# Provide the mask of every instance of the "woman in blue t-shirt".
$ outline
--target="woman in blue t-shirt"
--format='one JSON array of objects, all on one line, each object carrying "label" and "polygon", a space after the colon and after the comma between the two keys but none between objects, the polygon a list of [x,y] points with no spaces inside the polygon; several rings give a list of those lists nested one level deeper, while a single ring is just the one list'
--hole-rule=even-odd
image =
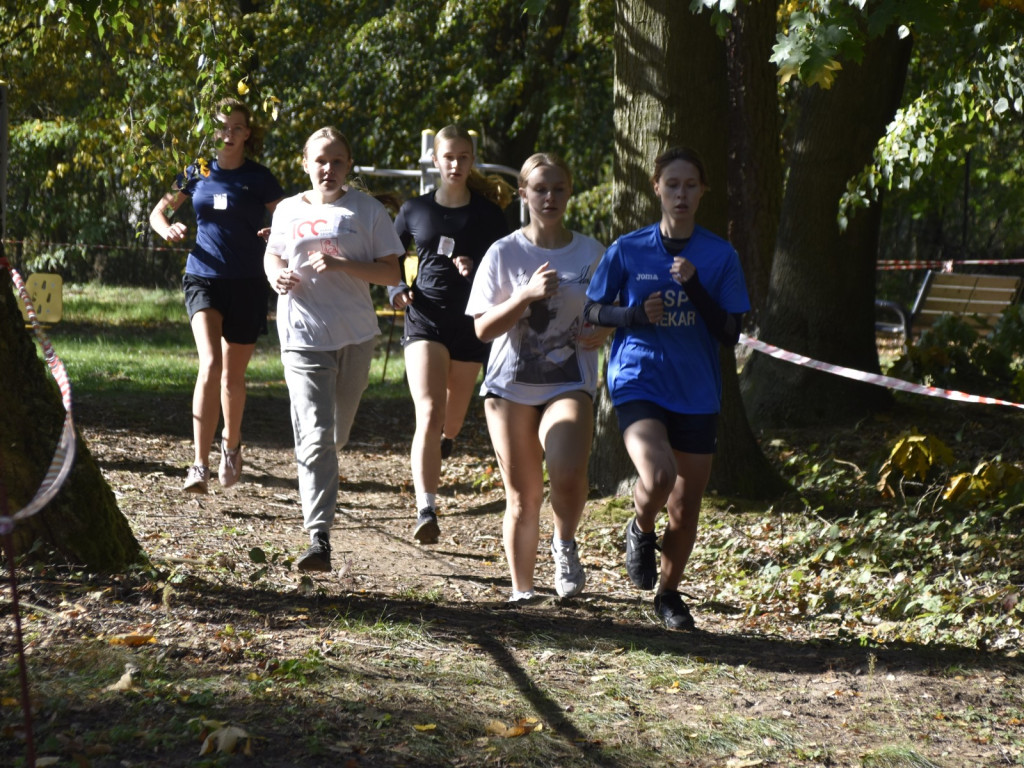
[{"label": "woman in blue t-shirt", "polygon": [[258,336],[267,330],[268,289],[263,269],[267,216],[284,196],[281,186],[268,169],[245,156],[259,145],[249,109],[238,100],[228,99],[218,104],[216,115],[218,151],[214,161],[199,160],[177,177],[171,191],[164,195],[150,214],[150,223],[155,232],[169,242],[182,242],[188,234],[186,224],[168,219],[187,199],[192,201],[197,223],[195,242],[189,254],[182,283],[191,326],[199,355],[199,367],[193,395],[194,457],[183,488],[186,492],[207,493],[209,478],[208,458],[222,409],[224,421],[220,453],[219,481],[225,489],[238,481],[242,469],[241,426],[246,396],[245,375]]},{"label": "woman in blue t-shirt", "polygon": [[[704,162],[692,149],[678,147],[657,157],[651,181],[661,204],[661,221],[620,237],[608,248],[589,286],[585,316],[592,324],[617,327],[608,363],[608,386],[626,448],[639,476],[634,489],[635,516],[626,529],[626,568],[632,582],[640,589],[656,589],[655,611],[670,629],[693,629],[693,618],[677,590],[695,541],[702,496],[709,478],[715,447],[722,385],[717,346],[737,343],[744,313],[751,309],[738,257],[731,244],[696,224],[694,217],[707,186]],[[656,561],[656,516],[664,506],[669,514],[662,544],[660,583]]]}]

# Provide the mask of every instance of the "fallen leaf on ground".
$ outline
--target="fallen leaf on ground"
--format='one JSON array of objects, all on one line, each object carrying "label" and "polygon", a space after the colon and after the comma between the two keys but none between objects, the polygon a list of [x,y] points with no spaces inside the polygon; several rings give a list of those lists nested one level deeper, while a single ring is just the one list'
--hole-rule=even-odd
[{"label": "fallen leaf on ground", "polygon": [[209,733],[204,741],[199,754],[204,755],[214,752],[231,754],[235,752],[240,741],[245,740],[241,751],[243,755],[252,756],[251,745],[251,738],[245,730],[237,726],[225,726]]},{"label": "fallen leaf on ground", "polygon": [[130,664],[126,666],[126,670],[118,681],[104,688],[105,691],[127,691],[133,689],[134,677],[138,672],[138,668]]},{"label": "fallen leaf on ground", "polygon": [[521,718],[512,725],[508,726],[497,720],[490,721],[486,727],[486,732],[491,735],[498,736],[504,738],[512,738],[522,736],[535,731],[543,730],[543,723],[537,719],[532,718]]},{"label": "fallen leaf on ground", "polygon": [[122,645],[130,647],[136,647],[148,644],[152,644],[156,642],[155,636],[147,634],[141,634],[129,633],[129,634],[113,636],[107,641],[112,645]]}]

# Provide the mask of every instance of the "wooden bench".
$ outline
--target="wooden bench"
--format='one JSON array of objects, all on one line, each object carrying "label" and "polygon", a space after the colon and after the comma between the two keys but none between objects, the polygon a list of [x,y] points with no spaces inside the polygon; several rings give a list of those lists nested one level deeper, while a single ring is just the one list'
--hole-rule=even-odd
[{"label": "wooden bench", "polygon": [[876,301],[876,308],[882,313],[888,313],[893,319],[876,321],[876,330],[883,333],[902,334],[909,341],[934,324],[939,317],[946,314],[958,316],[979,331],[989,330],[1005,309],[1017,301],[1021,290],[1022,278],[1014,276],[968,274],[928,271],[912,308],[909,312],[898,303],[881,300]]}]

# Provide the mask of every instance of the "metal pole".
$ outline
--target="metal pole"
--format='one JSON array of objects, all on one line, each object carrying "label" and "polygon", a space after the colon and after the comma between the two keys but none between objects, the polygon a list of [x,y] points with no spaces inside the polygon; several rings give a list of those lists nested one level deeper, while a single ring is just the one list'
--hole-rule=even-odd
[{"label": "metal pole", "polygon": [[963,197],[962,241],[961,244],[961,253],[965,258],[967,254],[967,245],[969,225],[969,207],[971,156],[971,151],[969,148],[966,153],[965,162]]}]

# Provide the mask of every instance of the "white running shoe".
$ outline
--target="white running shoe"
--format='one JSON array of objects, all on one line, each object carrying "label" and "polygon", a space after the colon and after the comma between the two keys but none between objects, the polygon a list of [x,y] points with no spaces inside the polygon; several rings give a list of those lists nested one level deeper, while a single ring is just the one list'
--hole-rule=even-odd
[{"label": "white running shoe", "polygon": [[579,594],[585,586],[586,578],[585,572],[578,555],[578,547],[574,539],[570,548],[564,548],[552,541],[551,550],[555,565],[555,587],[557,594],[561,597],[573,597]]},{"label": "white running shoe", "polygon": [[227,488],[237,483],[241,475],[242,463],[242,448],[241,444],[233,451],[228,449],[226,444],[223,440],[221,443],[221,461],[218,476],[219,481],[222,487]]},{"label": "white running shoe", "polygon": [[197,464],[189,467],[184,485],[183,490],[187,492],[199,494],[206,494],[208,490],[209,472],[209,467]]}]

